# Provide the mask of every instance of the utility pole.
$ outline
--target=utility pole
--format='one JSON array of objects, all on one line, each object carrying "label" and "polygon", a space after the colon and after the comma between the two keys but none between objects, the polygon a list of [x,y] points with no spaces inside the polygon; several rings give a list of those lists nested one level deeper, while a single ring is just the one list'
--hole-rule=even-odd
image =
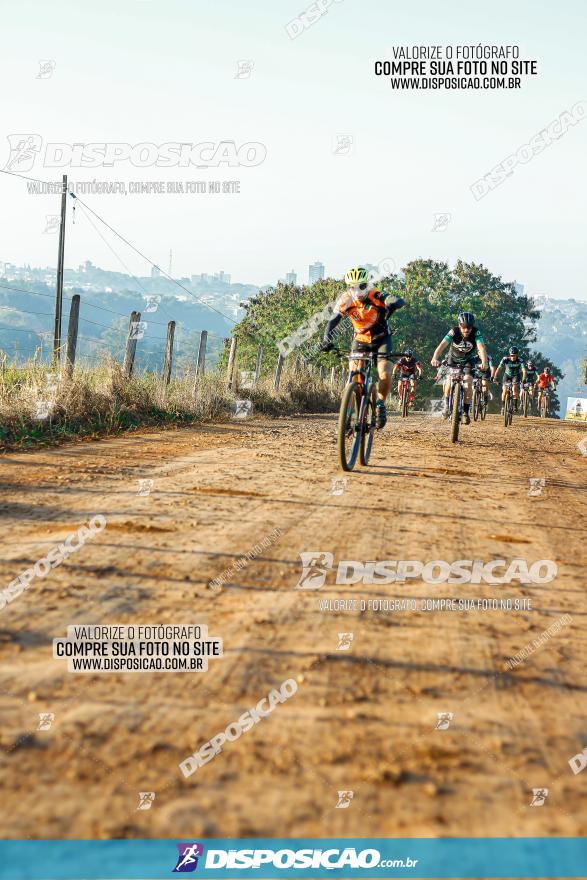
[{"label": "utility pole", "polygon": [[54,323],[53,348],[53,366],[57,365],[60,360],[61,336],[62,310],[63,286],[64,256],[65,232],[67,189],[67,175],[63,175],[63,184],[61,204],[61,217],[59,238],[56,283],[55,318]]}]

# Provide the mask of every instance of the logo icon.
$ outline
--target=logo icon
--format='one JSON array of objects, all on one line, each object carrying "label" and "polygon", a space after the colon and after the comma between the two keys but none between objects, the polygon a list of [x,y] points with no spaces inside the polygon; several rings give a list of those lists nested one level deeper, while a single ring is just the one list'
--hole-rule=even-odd
[{"label": "logo icon", "polygon": [[199,843],[178,843],[177,848],[179,852],[177,863],[172,872],[194,872],[198,864],[198,860],[203,854],[203,845]]},{"label": "logo icon", "polygon": [[450,712],[444,712],[440,713],[437,713],[438,719],[435,729],[442,730],[449,729],[450,721],[454,718],[454,713]]},{"label": "logo icon", "polygon": [[39,713],[39,721],[38,725],[37,730],[49,730],[55,717],[55,713]]},{"label": "logo icon", "polygon": [[306,552],[300,553],[303,569],[295,589],[305,589],[316,590],[321,588],[324,584],[327,572],[332,568],[334,558],[332,553],[317,551]]},{"label": "logo icon", "polygon": [[36,77],[38,79],[46,79],[51,77],[54,71],[57,63],[53,60],[39,60],[39,72]]},{"label": "logo icon", "polygon": [[549,792],[548,788],[532,788],[533,795],[532,800],[529,806],[541,806],[544,804]]},{"label": "logo icon", "polygon": [[131,322],[129,338],[132,339],[141,339],[145,336],[145,331],[148,325],[147,322],[141,321],[133,321]]},{"label": "logo icon", "polygon": [[336,496],[341,495],[346,487],[348,482],[348,478],[344,477],[339,477],[337,478],[333,478],[331,488],[328,494],[332,496]]},{"label": "logo icon", "polygon": [[349,807],[354,794],[355,793],[351,790],[347,791],[338,791],[338,801],[336,805],[336,809],[344,809]]},{"label": "logo icon", "polygon": [[139,489],[138,487],[137,495],[143,497],[149,496],[151,490],[154,484],[154,479],[138,479]]},{"label": "logo icon", "polygon": [[156,312],[161,300],[161,295],[147,295],[143,298],[145,298],[146,304],[144,309],[145,313],[149,313]]},{"label": "logo icon", "polygon": [[10,150],[10,154],[6,164],[3,170],[28,171],[32,169],[36,158],[36,154],[40,152],[42,144],[42,139],[40,135],[28,134],[13,134],[8,136]]},{"label": "logo icon", "polygon": [[234,78],[241,79],[246,79],[250,78],[254,65],[254,61],[251,59],[245,59],[241,60],[237,60],[237,71]]},{"label": "logo icon", "polygon": [[248,416],[252,410],[253,405],[251,400],[247,399],[236,399],[233,410],[233,418],[239,418],[243,419],[248,417]]},{"label": "logo icon", "polygon": [[434,225],[431,231],[443,231],[446,229],[452,218],[451,214],[447,212],[443,212],[439,213],[434,213]]},{"label": "logo icon", "polygon": [[254,383],[255,372],[251,371],[239,370],[239,380],[240,378],[239,387],[243,389],[247,390],[252,388]]},{"label": "logo icon", "polygon": [[531,497],[540,496],[545,485],[545,478],[529,478],[530,486],[528,493],[528,496]]},{"label": "logo icon", "polygon": [[137,810],[149,810],[154,802],[156,796],[156,792],[139,792],[139,802]]},{"label": "logo icon", "polygon": [[351,647],[351,643],[353,639],[353,633],[351,632],[349,633],[338,633],[338,637],[339,641],[337,647],[337,651],[349,650]]},{"label": "logo icon", "polygon": [[40,400],[35,403],[35,408],[33,414],[33,418],[37,420],[43,420],[48,418],[55,404],[51,401],[44,400]]},{"label": "logo icon", "polygon": [[59,229],[60,223],[60,219],[59,215],[45,215],[46,219],[46,225],[43,234],[51,234],[55,233]]},{"label": "logo icon", "polygon": [[335,138],[332,152],[336,155],[347,156],[353,152],[354,144],[354,139],[353,135],[347,134],[338,134]]}]

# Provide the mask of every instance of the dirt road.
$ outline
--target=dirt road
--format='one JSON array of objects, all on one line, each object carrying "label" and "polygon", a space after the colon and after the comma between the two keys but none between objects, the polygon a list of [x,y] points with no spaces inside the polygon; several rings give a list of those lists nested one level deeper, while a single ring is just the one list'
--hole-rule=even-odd
[{"label": "dirt road", "polygon": [[[371,467],[351,473],[341,494],[331,494],[337,476],[333,417],[234,421],[228,425],[139,435],[2,457],[2,584],[7,584],[95,514],[105,515],[107,528],[0,611],[2,838],[185,838],[245,836],[481,836],[586,835],[587,821],[581,810],[587,774],[573,775],[567,760],[587,746],[586,539],[586,459],[577,448],[581,426],[517,419],[507,433],[496,417],[463,430],[463,442],[451,446],[446,423],[417,414],[404,421],[394,418],[376,438]],[[203,673],[69,674],[65,662],[52,660],[52,639],[79,624],[202,623],[224,641],[224,654]],[[331,552],[335,561],[502,559],[553,560],[559,568],[555,581],[541,585],[427,584],[418,579],[399,584],[336,585],[331,572],[321,590],[294,589],[301,574],[300,552]],[[186,779],[177,764],[290,677],[299,684],[295,695]],[[532,610],[420,611],[422,598],[529,598]],[[418,611],[321,611],[327,599],[383,599],[416,598]],[[567,613],[572,618],[513,670],[503,664]],[[281,533],[260,555],[237,567],[237,561],[277,527]],[[550,789],[543,807],[530,807],[533,787]],[[139,791],[156,793],[150,809],[137,810]],[[149,496],[137,496],[139,478],[154,480]],[[541,493],[529,496],[529,477],[546,480]],[[53,713],[50,729],[38,731],[39,713]],[[354,633],[349,650],[337,650],[342,632]],[[217,591],[207,583],[228,570],[227,582]],[[437,729],[438,713],[453,713],[446,729]]]}]

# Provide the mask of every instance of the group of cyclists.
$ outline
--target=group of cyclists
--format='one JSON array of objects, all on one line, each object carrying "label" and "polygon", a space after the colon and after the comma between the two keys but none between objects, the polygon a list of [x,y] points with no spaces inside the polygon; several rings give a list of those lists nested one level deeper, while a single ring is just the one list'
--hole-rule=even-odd
[{"label": "group of cyclists", "polygon": [[[391,389],[394,378],[398,376],[398,395],[401,394],[402,379],[409,378],[410,402],[414,400],[417,381],[422,377],[422,366],[411,349],[406,349],[392,368],[392,337],[388,322],[391,315],[405,304],[405,299],[396,295],[386,295],[371,286],[368,271],[360,266],[349,270],[345,276],[346,290],[338,301],[335,311],[325,330],[321,351],[329,351],[334,347],[332,341],[334,330],[346,314],[350,320],[354,331],[353,352],[361,353],[376,352],[379,381],[377,397],[376,426],[381,429],[386,423],[385,401]],[[480,377],[485,401],[489,400],[489,381],[498,382],[498,376],[503,370],[502,389],[502,414],[507,388],[512,388],[514,411],[518,410],[521,386],[525,387],[531,405],[537,390],[538,394],[537,405],[539,409],[543,396],[555,390],[555,381],[547,365],[540,373],[532,360],[522,363],[517,346],[510,347],[507,355],[494,367],[481,331],[476,325],[474,313],[462,310],[458,315],[457,324],[448,331],[433,353],[431,365],[439,370],[437,379],[443,381],[443,415],[447,419],[451,383],[449,369],[456,366],[462,370],[464,391],[464,422],[470,425],[470,410],[474,377]],[[351,370],[356,369],[355,362],[351,361]]]}]

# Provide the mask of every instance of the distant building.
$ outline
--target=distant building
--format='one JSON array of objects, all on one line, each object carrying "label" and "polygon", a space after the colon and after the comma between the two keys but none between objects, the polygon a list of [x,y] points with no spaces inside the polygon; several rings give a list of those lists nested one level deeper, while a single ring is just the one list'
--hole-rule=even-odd
[{"label": "distant building", "polygon": [[324,278],[324,264],[318,262],[309,265],[309,285]]},{"label": "distant building", "polygon": [[231,275],[223,272],[225,271],[220,271],[219,273],[215,274],[214,279],[220,282],[220,283],[229,284],[231,283]]},{"label": "distant building", "polygon": [[524,285],[515,281],[514,282],[514,287],[515,291],[518,296],[523,296],[524,294]]},{"label": "distant building", "polygon": [[286,283],[289,284],[296,285],[297,281],[297,275],[293,269],[290,272],[286,273],[285,280]]},{"label": "distant building", "polygon": [[157,266],[152,266],[151,271],[151,276],[152,278],[156,278],[161,276],[161,271],[159,267]]}]

